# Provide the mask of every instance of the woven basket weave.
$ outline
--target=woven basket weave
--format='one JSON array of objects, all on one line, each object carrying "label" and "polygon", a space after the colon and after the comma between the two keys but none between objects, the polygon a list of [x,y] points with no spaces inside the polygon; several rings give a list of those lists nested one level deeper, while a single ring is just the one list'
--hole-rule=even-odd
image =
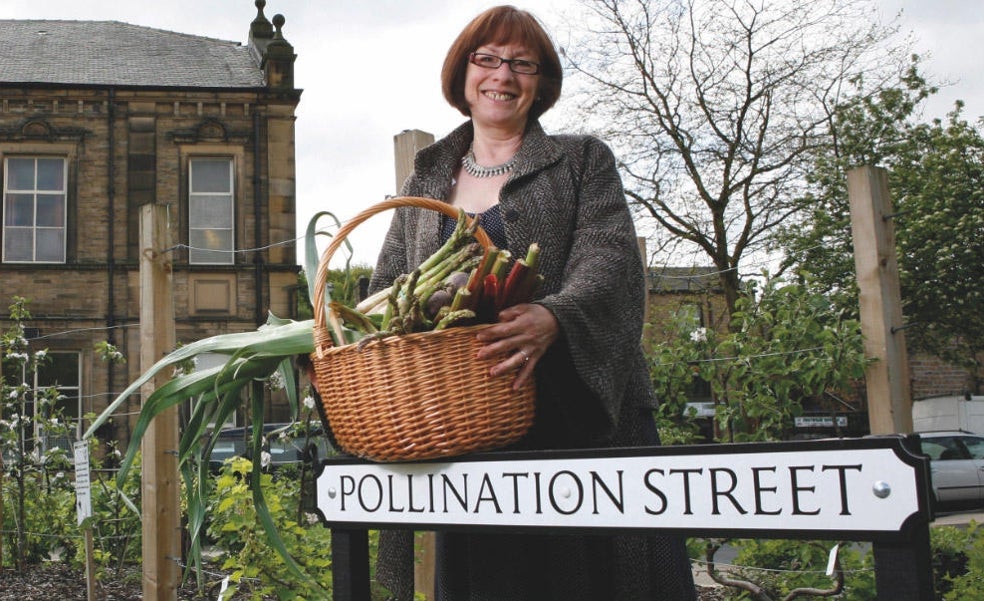
[{"label": "woven basket weave", "polygon": [[[336,440],[345,452],[378,462],[407,461],[440,458],[500,448],[520,439],[533,422],[535,385],[530,381],[516,392],[512,388],[515,372],[492,378],[488,370],[502,359],[479,360],[474,357],[482,345],[474,337],[488,324],[388,337],[362,345],[350,344],[335,348],[329,330],[330,309],[324,306],[329,259],[355,227],[372,216],[389,209],[410,206],[433,210],[458,218],[458,210],[443,202],[417,197],[397,197],[372,206],[342,226],[320,259],[316,280],[314,332],[315,350],[311,356],[325,415]],[[475,235],[484,247],[491,245],[487,235],[478,227]]]}]

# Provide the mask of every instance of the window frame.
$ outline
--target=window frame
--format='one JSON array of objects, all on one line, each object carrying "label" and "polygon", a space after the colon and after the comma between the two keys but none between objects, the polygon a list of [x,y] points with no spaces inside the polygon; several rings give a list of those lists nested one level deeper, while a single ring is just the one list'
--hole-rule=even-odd
[{"label": "window frame", "polygon": [[[0,206],[0,263],[13,265],[64,264],[68,263],[69,237],[70,233],[69,224],[70,160],[67,154],[51,154],[31,152],[21,153],[0,153],[2,157],[2,200]],[[8,194],[30,194],[32,198],[33,221],[30,226],[8,225]],[[60,226],[42,226],[38,224],[38,212],[37,208],[39,196],[53,194],[60,195]],[[38,160],[59,160],[61,164],[61,190],[42,190],[38,188]],[[30,159],[34,164],[34,183],[31,189],[10,189],[11,172],[10,161]],[[56,260],[50,259],[38,260],[38,230],[59,231],[61,235],[60,259]],[[31,229],[31,260],[8,258],[8,243],[12,231]]]},{"label": "window frame", "polygon": [[[187,230],[189,251],[188,260],[190,265],[234,265],[236,261],[237,217],[236,213],[237,181],[237,161],[235,155],[210,153],[190,155],[186,163],[187,175],[186,208],[188,217]],[[196,217],[193,213],[194,201],[195,196],[216,196],[221,195],[227,196],[229,204],[229,228],[205,227],[196,227]],[[194,190],[194,164],[200,162],[223,162],[229,165],[228,192],[199,192]],[[196,244],[195,231],[217,231],[228,232],[229,246],[223,249],[213,249],[201,247]],[[227,258],[224,260],[212,260],[217,254]],[[195,256],[200,253],[205,256]]]}]

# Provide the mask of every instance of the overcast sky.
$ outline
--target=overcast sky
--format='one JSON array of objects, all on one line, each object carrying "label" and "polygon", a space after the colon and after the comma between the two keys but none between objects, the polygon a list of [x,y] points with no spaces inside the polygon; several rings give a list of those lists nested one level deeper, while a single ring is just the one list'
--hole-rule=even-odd
[{"label": "overcast sky", "polygon": [[[393,163],[393,136],[406,129],[419,129],[441,137],[465,119],[445,103],[440,93],[439,73],[445,52],[460,29],[479,11],[502,2],[473,0],[268,0],[264,13],[270,20],[277,13],[285,15],[284,35],[296,51],[295,85],[303,90],[297,113],[297,181],[298,235],[303,235],[310,217],[319,210],[332,211],[343,221],[396,191]],[[977,0],[880,0],[887,18],[903,10],[903,27],[914,32],[919,53],[930,55],[924,70],[937,80],[951,82],[927,108],[926,117],[942,117],[958,98],[966,102],[968,117],[984,116],[984,75],[978,61],[984,53],[984,4]],[[0,19],[114,20],[179,32],[245,43],[256,10],[252,0],[152,0],[146,3],[129,0],[0,0]],[[356,262],[373,264],[389,214],[361,225],[352,236]],[[573,0],[529,0],[513,3],[538,15],[556,36],[561,14]],[[551,131],[550,111],[544,116],[545,127]],[[303,262],[301,246],[297,261]]]}]

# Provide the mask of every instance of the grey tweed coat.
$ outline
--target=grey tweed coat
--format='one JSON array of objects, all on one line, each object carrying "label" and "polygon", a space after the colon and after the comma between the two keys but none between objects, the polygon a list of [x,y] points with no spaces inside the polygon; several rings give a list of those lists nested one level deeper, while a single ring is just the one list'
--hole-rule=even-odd
[{"label": "grey tweed coat", "polygon": [[[517,449],[565,449],[658,444],[651,414],[655,401],[641,345],[645,288],[644,270],[634,228],[612,152],[603,142],[591,136],[547,135],[535,120],[527,127],[514,170],[500,193],[500,209],[505,221],[508,250],[515,256],[524,256],[530,243],[537,242],[541,248],[540,272],[546,277],[537,300],[558,318],[561,336],[537,365],[537,400],[535,424]],[[687,601],[695,597],[689,563],[681,540],[647,536],[493,535],[446,534],[439,538],[437,588],[441,601],[601,600]],[[418,265],[440,247],[438,212],[410,207],[396,210],[369,287],[377,290]],[[472,124],[468,121],[445,138],[419,152],[402,194],[443,200],[449,196],[453,172],[473,138]],[[412,598],[412,566],[409,559],[409,534],[386,532],[380,542],[379,578],[401,599]]]}]

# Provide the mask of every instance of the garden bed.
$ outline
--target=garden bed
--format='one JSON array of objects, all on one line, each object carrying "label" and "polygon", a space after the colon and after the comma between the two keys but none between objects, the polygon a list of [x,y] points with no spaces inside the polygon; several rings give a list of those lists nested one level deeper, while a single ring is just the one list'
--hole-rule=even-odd
[{"label": "garden bed", "polygon": [[[33,601],[37,600],[86,601],[86,586],[84,572],[63,563],[46,563],[29,566],[22,571],[8,569],[0,570],[0,601]],[[96,585],[96,598],[102,601],[139,601],[143,600],[140,566],[128,566],[118,573],[111,571]],[[699,601],[725,601],[724,589],[717,587],[699,587]],[[178,594],[179,601],[196,601],[201,599],[193,582],[189,582],[180,588]],[[225,601],[244,601],[250,598],[248,594],[240,592]],[[205,599],[217,599],[218,588],[206,591]]]}]

